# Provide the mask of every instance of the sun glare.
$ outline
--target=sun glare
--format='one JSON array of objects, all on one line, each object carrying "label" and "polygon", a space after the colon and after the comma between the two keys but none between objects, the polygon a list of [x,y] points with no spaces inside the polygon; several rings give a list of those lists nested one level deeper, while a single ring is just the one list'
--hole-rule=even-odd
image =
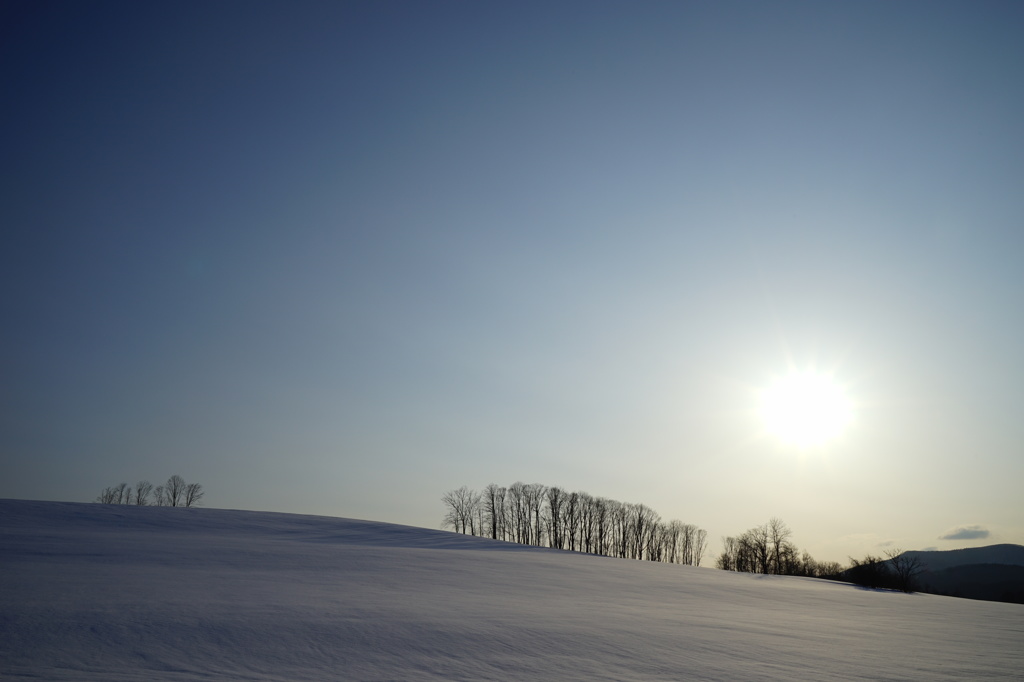
[{"label": "sun glare", "polygon": [[819,446],[833,439],[845,430],[851,419],[851,406],[843,388],[827,375],[814,372],[793,372],[782,378],[760,393],[760,413],[768,431],[783,442],[801,449]]}]

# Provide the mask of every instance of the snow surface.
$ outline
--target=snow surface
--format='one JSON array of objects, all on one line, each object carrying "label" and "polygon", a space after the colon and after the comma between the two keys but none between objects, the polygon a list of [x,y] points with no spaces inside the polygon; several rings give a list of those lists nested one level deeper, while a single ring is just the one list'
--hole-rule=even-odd
[{"label": "snow surface", "polygon": [[532,548],[439,531],[356,520],[259,512],[0,500],[0,677],[7,679],[111,681],[128,680],[905,680],[1024,679],[1024,606],[870,590],[814,579],[757,576]]}]

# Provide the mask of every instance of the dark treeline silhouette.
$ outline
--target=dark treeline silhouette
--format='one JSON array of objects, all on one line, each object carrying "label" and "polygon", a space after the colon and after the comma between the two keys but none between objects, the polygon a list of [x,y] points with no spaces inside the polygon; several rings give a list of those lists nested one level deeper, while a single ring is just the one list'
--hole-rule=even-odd
[{"label": "dark treeline silhouette", "polygon": [[768,523],[750,529],[739,536],[723,538],[723,550],[715,562],[719,569],[764,574],[835,578],[844,571],[844,567],[837,562],[818,562],[806,551],[800,552],[790,540],[792,532],[782,520],[773,517]]},{"label": "dark treeline silhouette", "polygon": [[442,498],[447,510],[442,525],[457,532],[524,544],[615,557],[699,566],[707,545],[707,531],[677,520],[664,522],[654,510],[642,504],[625,503],[580,492],[570,492],[558,487],[518,482],[506,487],[490,484],[481,492],[462,487],[445,493]]},{"label": "dark treeline silhouette", "polygon": [[839,575],[840,579],[846,580],[863,587],[878,589],[892,589],[910,593],[919,590],[919,577],[923,570],[923,566],[918,558],[904,552],[900,549],[886,550],[886,559],[869,555],[860,560],[851,558],[851,565]]},{"label": "dark treeline silhouette", "polygon": [[719,569],[753,573],[826,578],[850,582],[864,587],[890,589],[912,592],[918,588],[918,577],[923,569],[917,558],[897,549],[886,551],[886,558],[868,556],[861,560],[853,559],[848,567],[836,562],[818,562],[806,551],[800,552],[790,540],[792,532],[782,520],[774,517],[766,523],[750,529],[739,536],[723,538],[723,550],[715,563]]},{"label": "dark treeline silhouette", "polygon": [[174,475],[163,485],[154,486],[147,480],[139,481],[134,488],[123,482],[115,486],[105,488],[96,499],[96,502],[104,504],[120,504],[144,506],[178,506],[189,507],[196,506],[206,493],[199,483],[186,483],[182,476]]}]

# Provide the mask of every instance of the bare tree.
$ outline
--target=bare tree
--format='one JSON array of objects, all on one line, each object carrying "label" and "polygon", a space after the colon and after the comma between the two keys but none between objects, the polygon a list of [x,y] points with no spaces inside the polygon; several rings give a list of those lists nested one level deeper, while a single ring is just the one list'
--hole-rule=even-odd
[{"label": "bare tree", "polygon": [[130,501],[131,493],[131,488],[125,483],[123,482],[115,486],[116,497],[115,504],[125,504]]},{"label": "bare tree", "polygon": [[544,504],[545,493],[546,487],[540,484],[527,484],[517,481],[508,488],[509,507],[508,511],[512,522],[512,537],[516,543],[532,545],[540,545],[544,534],[543,527],[547,511]]},{"label": "bare tree", "polygon": [[843,572],[844,568],[841,563],[833,561],[824,561],[822,562],[816,562],[816,577],[825,578],[830,578],[834,579],[840,576]]},{"label": "bare tree", "polygon": [[513,541],[520,544],[529,544],[529,512],[526,500],[526,484],[519,482],[514,482],[508,489],[508,511],[510,527],[510,536]]},{"label": "bare tree", "polygon": [[681,563],[680,560],[683,537],[683,525],[681,521],[673,519],[662,527],[661,531],[662,547],[661,560],[670,563]]},{"label": "bare tree", "polygon": [[820,566],[818,562],[814,560],[812,556],[805,550],[802,554],[799,560],[799,572],[796,574],[808,577],[818,577],[820,573]]},{"label": "bare tree", "polygon": [[543,542],[543,533],[542,512],[544,504],[544,495],[546,488],[543,484],[535,483],[525,486],[525,500],[527,508],[528,520],[528,529],[529,539],[526,544],[531,544],[537,546],[541,546]]},{"label": "bare tree", "polygon": [[628,551],[630,535],[629,528],[629,509],[627,504],[614,500],[607,500],[609,523],[609,546],[608,555],[619,558],[624,558],[628,556]]},{"label": "bare tree", "polygon": [[767,524],[767,529],[772,555],[772,564],[773,572],[778,575],[784,575],[788,573],[786,560],[795,554],[795,549],[788,545],[788,540],[791,535],[791,530],[779,517],[772,517]]},{"label": "bare tree", "polygon": [[564,539],[570,552],[579,549],[580,527],[580,503],[579,493],[571,492],[566,497],[564,520]]},{"label": "bare tree", "polygon": [[198,504],[201,499],[205,494],[200,484],[196,483],[190,483],[185,486],[183,498],[184,506],[187,507],[192,507]]},{"label": "bare tree", "polygon": [[134,500],[134,505],[143,506],[148,504],[148,499],[153,489],[153,485],[148,480],[142,480],[137,483],[135,487]]},{"label": "bare tree", "polygon": [[579,501],[580,527],[581,536],[580,540],[581,544],[581,550],[587,553],[595,553],[596,522],[595,513],[595,498],[584,492],[578,494]]},{"label": "bare tree", "polygon": [[892,580],[890,571],[885,560],[871,555],[867,555],[859,561],[850,557],[851,565],[843,574],[850,582],[868,588],[886,588],[891,586]]},{"label": "bare tree", "polygon": [[754,568],[753,572],[764,574],[768,574],[772,563],[772,551],[771,538],[767,524],[755,527],[747,531],[744,536],[752,553],[752,557],[754,562]]},{"label": "bare tree", "polygon": [[610,530],[610,501],[604,498],[599,497],[594,499],[593,505],[594,509],[593,514],[595,533],[595,541],[594,552],[599,555],[605,556],[609,554],[609,547],[611,535]]},{"label": "bare tree", "polygon": [[561,549],[565,548],[564,533],[564,503],[567,495],[564,490],[556,486],[551,486],[546,489],[546,515],[545,520],[547,529],[548,545],[553,548]]},{"label": "bare tree", "polygon": [[448,491],[441,498],[446,510],[442,522],[441,528],[450,528],[455,532],[463,532],[462,519],[458,502],[455,496],[455,491]]},{"label": "bare tree", "polygon": [[678,561],[684,565],[699,566],[707,547],[707,532],[699,528],[692,524],[681,524],[681,546],[678,550],[679,554]]},{"label": "bare tree", "polygon": [[177,507],[181,504],[185,492],[186,484],[184,479],[178,475],[172,475],[165,484],[165,494],[169,506]]},{"label": "bare tree", "polygon": [[148,480],[142,480],[137,483],[134,489],[125,483],[106,488],[101,492],[96,501],[101,503],[143,506],[149,505],[151,494],[153,498],[152,504],[156,506],[195,506],[205,494],[200,483],[187,484],[182,477],[176,475],[170,477],[165,485],[154,487]]},{"label": "bare tree", "polygon": [[629,557],[638,560],[648,559],[654,539],[657,526],[660,522],[660,516],[646,505],[640,504],[631,504],[629,519]]},{"label": "bare tree", "polygon": [[735,571],[741,570],[738,567],[739,543],[736,537],[729,536],[723,538],[722,542],[723,546],[723,550],[718,557],[716,561],[716,567],[722,570]]},{"label": "bare tree", "polygon": [[891,567],[896,588],[908,593],[914,592],[917,588],[918,577],[923,570],[919,557],[909,555],[901,549],[896,548],[885,551]]},{"label": "bare tree", "polygon": [[132,500],[132,488],[123,482],[117,485],[110,487],[104,489],[96,499],[97,502],[105,504],[130,504]]},{"label": "bare tree", "polygon": [[472,535],[476,535],[481,498],[480,494],[465,486],[446,493],[442,498],[448,510],[444,519],[444,527],[451,526],[454,531]]},{"label": "bare tree", "polygon": [[[807,575],[808,566],[813,567],[813,559],[805,552],[802,559],[796,546],[789,542],[791,532],[787,525],[778,518],[773,518],[767,523],[750,529],[736,538],[724,538],[725,549],[716,562],[719,568],[744,572],[785,575]],[[700,538],[700,554],[703,554],[706,535]]]},{"label": "bare tree", "polygon": [[707,531],[692,525],[690,531],[692,539],[690,542],[690,548],[687,555],[686,564],[699,567],[707,548]]},{"label": "bare tree", "polygon": [[668,553],[668,524],[658,521],[651,530],[647,553],[647,559],[651,561],[664,562],[669,560]]},{"label": "bare tree", "polygon": [[117,487],[108,487],[103,489],[95,501],[102,504],[113,504],[117,503]]},{"label": "bare tree", "polygon": [[491,539],[505,539],[506,520],[505,505],[506,489],[492,483],[485,487],[483,495],[483,506],[484,520],[488,527]]},{"label": "bare tree", "polygon": [[803,575],[803,566],[801,562],[798,549],[791,543],[783,543],[780,548],[778,553],[773,556],[774,572],[779,575]]},{"label": "bare tree", "polygon": [[467,534],[478,534],[525,544],[642,560],[665,561],[698,565],[707,547],[707,531],[676,521],[666,524],[654,510],[642,504],[626,504],[613,500],[595,497],[583,492],[568,492],[562,488],[517,482],[506,488],[490,483],[481,495],[465,487],[450,491],[441,498],[446,510],[442,525]]}]

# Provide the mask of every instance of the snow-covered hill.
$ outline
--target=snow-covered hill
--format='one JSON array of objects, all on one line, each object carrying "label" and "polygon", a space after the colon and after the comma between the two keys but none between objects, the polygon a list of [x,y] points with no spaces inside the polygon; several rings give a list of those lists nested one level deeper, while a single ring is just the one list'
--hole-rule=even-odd
[{"label": "snow-covered hill", "polygon": [[1024,673],[1024,606],[875,591],[814,579],[758,576],[535,549],[437,531],[345,519],[226,510],[137,507],[0,500],[0,675],[4,679],[89,680],[771,680],[1020,679]]}]

